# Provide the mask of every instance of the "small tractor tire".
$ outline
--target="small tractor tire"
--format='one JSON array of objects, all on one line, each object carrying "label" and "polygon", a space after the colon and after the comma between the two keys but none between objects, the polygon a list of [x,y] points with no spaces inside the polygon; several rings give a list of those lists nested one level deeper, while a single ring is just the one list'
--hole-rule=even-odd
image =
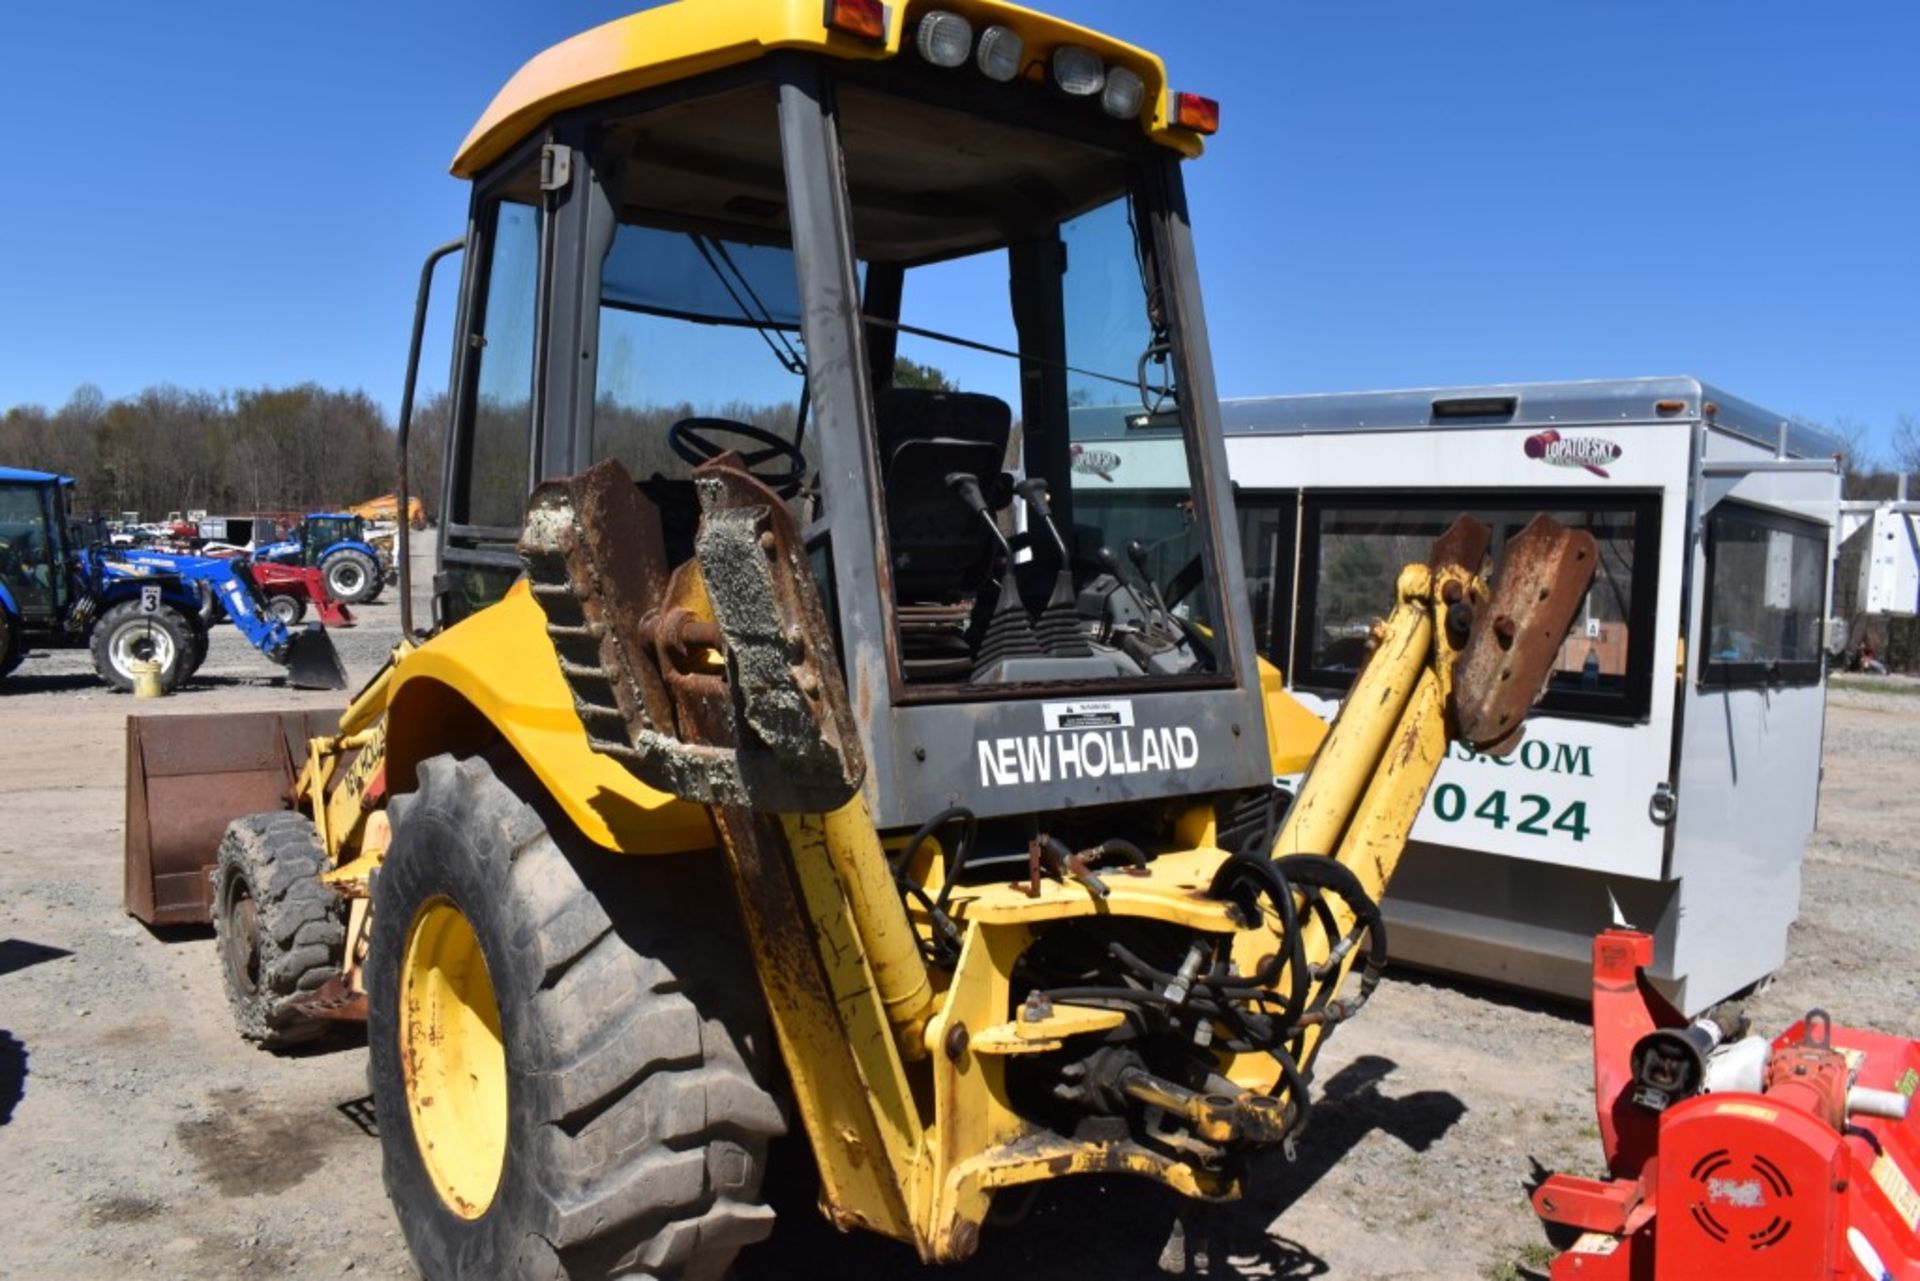
[{"label": "small tractor tire", "polygon": [[210,644],[210,628],[190,618],[189,622],[192,633],[192,641],[187,658],[187,664],[182,673],[180,680],[184,683],[196,675],[206,659]]},{"label": "small tractor tire", "polygon": [[25,656],[26,647],[21,628],[8,611],[0,607],[0,679],[4,679],[20,666]]},{"label": "small tractor tire", "polygon": [[[593,848],[568,828],[556,831],[482,759],[439,756],[418,767],[418,791],[392,800],[393,839],[373,884],[372,937],[367,968],[370,1067],[388,1192],[416,1263],[429,1278],[653,1278],[657,1281],[720,1281],[740,1249],[767,1236],[774,1217],[759,1195],[769,1144],[786,1126],[770,1089],[772,1048],[757,981],[717,860],[692,856],[619,857]],[[516,762],[509,777],[531,779]]]},{"label": "small tractor tire", "polygon": [[288,593],[275,593],[267,597],[266,607],[268,612],[286,626],[290,628],[298,626],[304,619],[307,612],[307,603],[304,598]]},{"label": "small tractor tire", "polygon": [[286,811],[245,816],[230,824],[219,846],[212,876],[213,920],[225,987],[240,1035],[266,1048],[283,1048],[309,1042],[325,1034],[331,1023],[301,1011],[294,1002],[340,972],[345,936],[345,901],[318,877],[329,864],[312,822],[300,813]]},{"label": "small tractor tire", "polygon": [[372,556],[348,547],[329,555],[321,566],[327,589],[336,600],[349,605],[370,603],[379,596],[382,584],[379,566]]},{"label": "small tractor tire", "polygon": [[185,679],[193,662],[196,623],[165,604],[152,613],[143,613],[138,601],[122,601],[105,611],[91,629],[90,649],[98,677],[120,691],[129,692],[134,688],[134,675],[129,664],[136,660],[157,661],[160,665],[159,677],[162,690],[171,691]]}]

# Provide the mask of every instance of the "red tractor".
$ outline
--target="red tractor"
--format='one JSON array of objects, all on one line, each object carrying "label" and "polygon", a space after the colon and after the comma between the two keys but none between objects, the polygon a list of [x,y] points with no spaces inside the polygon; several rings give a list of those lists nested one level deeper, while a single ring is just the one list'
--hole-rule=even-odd
[{"label": "red tractor", "polygon": [[323,572],[319,569],[293,564],[253,561],[247,565],[247,572],[265,599],[267,610],[290,628],[303,622],[310,604],[317,612],[317,621],[328,627],[350,627],[354,625],[353,616],[346,605],[335,600],[327,589]]}]

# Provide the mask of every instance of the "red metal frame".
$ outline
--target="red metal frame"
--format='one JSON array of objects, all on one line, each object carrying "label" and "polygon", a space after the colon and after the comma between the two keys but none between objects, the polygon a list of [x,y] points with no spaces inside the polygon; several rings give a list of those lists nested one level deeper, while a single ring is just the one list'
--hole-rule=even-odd
[{"label": "red metal frame", "polygon": [[248,564],[247,572],[257,586],[266,594],[284,593],[303,596],[315,609],[318,621],[329,627],[353,627],[354,619],[346,605],[335,600],[327,589],[322,571],[316,568],[297,565],[255,561]]},{"label": "red metal frame", "polygon": [[1699,1277],[1778,1277],[1809,1281],[1920,1281],[1920,1108],[1897,1121],[1844,1110],[1849,1084],[1913,1095],[1920,1084],[1920,1042],[1826,1024],[1823,1018],[1797,1023],[1774,1041],[1762,1091],[1699,1094],[1656,1112],[1633,1102],[1631,1051],[1644,1034],[1685,1022],[1644,978],[1654,950],[1651,938],[1633,931],[1610,930],[1595,939],[1593,995],[1596,1109],[1611,1180],[1551,1175],[1531,1198],[1541,1219],[1582,1234],[1553,1264],[1553,1281],[1678,1281]]}]

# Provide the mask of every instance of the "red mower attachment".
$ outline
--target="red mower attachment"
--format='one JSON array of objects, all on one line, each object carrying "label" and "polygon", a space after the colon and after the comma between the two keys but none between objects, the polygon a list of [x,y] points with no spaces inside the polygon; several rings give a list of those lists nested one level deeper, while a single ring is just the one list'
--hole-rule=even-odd
[{"label": "red mower attachment", "polygon": [[1593,1009],[1596,1109],[1611,1180],[1553,1174],[1535,1191],[1532,1204],[1542,1219],[1583,1233],[1552,1265],[1553,1281],[1690,1281],[1694,1278],[1778,1278],[1784,1281],[1920,1281],[1920,1114],[1908,1106],[1920,1082],[1920,1042],[1832,1025],[1826,1013],[1816,1009],[1772,1042],[1746,1034],[1743,1017],[1723,1014],[1688,1023],[1646,980],[1643,970],[1654,958],[1650,936],[1614,928],[1595,940]]}]

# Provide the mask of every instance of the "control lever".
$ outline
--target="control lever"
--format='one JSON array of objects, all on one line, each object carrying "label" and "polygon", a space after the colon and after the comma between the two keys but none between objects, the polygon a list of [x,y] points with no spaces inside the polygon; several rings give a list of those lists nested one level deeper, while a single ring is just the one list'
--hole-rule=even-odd
[{"label": "control lever", "polygon": [[1158,624],[1158,617],[1155,611],[1143,597],[1138,588],[1121,571],[1118,560],[1111,548],[1103,545],[1096,550],[1095,559],[1104,573],[1113,577],[1131,596],[1141,616],[1152,624]]},{"label": "control lever", "polygon": [[975,654],[973,681],[1004,679],[998,675],[1006,661],[1044,656],[1045,652],[1019,595],[1011,544],[994,519],[977,477],[969,473],[957,472],[946,474],[944,481],[960,500],[985,523],[1005,556],[997,598]]},{"label": "control lever", "polygon": [[1049,654],[1060,657],[1087,657],[1091,655],[1084,626],[1078,612],[1070,558],[1066,544],[1052,515],[1047,500],[1047,483],[1043,477],[1027,477],[1015,483],[1014,490],[1046,527],[1059,553],[1060,558],[1053,589],[1042,611],[1037,629],[1038,638]]},{"label": "control lever", "polygon": [[1160,589],[1148,566],[1148,550],[1145,544],[1137,539],[1130,539],[1126,545],[1127,556],[1148,588],[1161,613],[1171,618],[1171,613],[1165,602]]},{"label": "control lever", "polygon": [[1047,499],[1047,481],[1040,477],[1027,477],[1015,483],[1013,488],[1046,527],[1065,565],[1068,558],[1068,551],[1063,538],[1052,516]]},{"label": "control lever", "polygon": [[1012,551],[1010,544],[993,517],[977,477],[969,473],[956,472],[947,474],[944,480],[945,484],[956,493],[965,505],[985,522],[1006,555],[1011,559]]}]

